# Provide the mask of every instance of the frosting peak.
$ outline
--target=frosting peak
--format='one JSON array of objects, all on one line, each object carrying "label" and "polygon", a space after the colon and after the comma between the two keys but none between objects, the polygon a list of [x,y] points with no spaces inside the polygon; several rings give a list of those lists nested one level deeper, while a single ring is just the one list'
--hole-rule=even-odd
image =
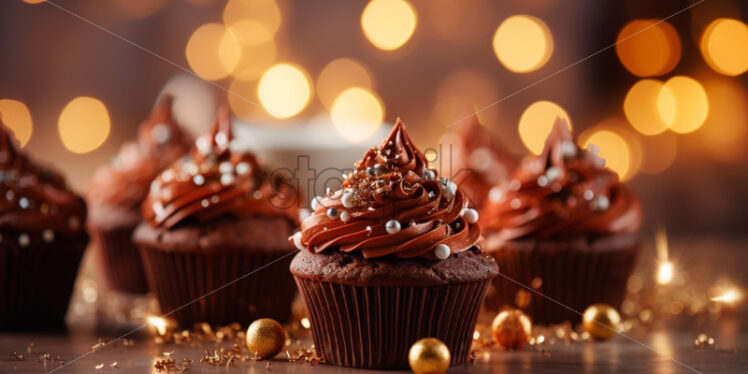
[{"label": "frosting peak", "polygon": [[219,111],[211,131],[199,137],[191,151],[189,156],[178,160],[154,179],[147,197],[142,204],[142,211],[144,219],[154,226],[166,230],[186,222],[204,222],[228,216],[239,218],[261,215],[287,217],[291,222],[296,222],[298,214],[295,204],[297,194],[291,185],[277,178],[272,180],[269,173],[259,165],[254,155],[248,152],[232,151],[230,146],[233,136],[228,108],[224,106]]},{"label": "frosting peak", "polygon": [[189,150],[192,139],[175,120],[172,113],[173,97],[164,95],[156,104],[151,114],[140,126],[138,130],[137,141],[125,143],[110,163],[99,168],[95,173],[89,185],[87,195],[89,202],[94,204],[118,206],[125,208],[137,209],[147,195],[150,183],[157,174]]},{"label": "frosting peak", "polygon": [[26,232],[41,233],[44,241],[51,242],[57,233],[67,235],[83,232],[83,223],[86,217],[86,209],[84,201],[68,189],[63,178],[55,172],[32,162],[18,147],[11,132],[0,120],[0,230],[19,232],[18,241],[21,246],[28,246],[31,239]]},{"label": "frosting peak", "polygon": [[605,161],[597,155],[596,149],[591,145],[586,151],[578,146],[566,121],[561,118],[557,118],[540,155],[523,161],[511,180],[496,187],[490,193],[481,222],[487,230],[497,232],[502,240],[520,239],[525,237],[546,238],[562,238],[578,236],[602,236],[614,234],[635,232],[640,228],[643,217],[643,208],[630,189],[621,183],[617,174],[605,166]]},{"label": "frosting peak", "polygon": [[314,213],[302,222],[302,231],[289,239],[296,245],[317,253],[334,248],[343,252],[359,251],[365,258],[379,257],[391,255],[402,258],[418,257],[443,259],[454,253],[471,249],[480,237],[480,228],[476,223],[478,214],[472,209],[465,209],[466,198],[454,183],[445,178],[437,178],[436,171],[426,168],[426,158],[412,143],[399,119],[391,133],[379,146],[371,148],[356,165],[356,170],[345,178],[342,189],[323,198],[317,197],[313,202]]}]

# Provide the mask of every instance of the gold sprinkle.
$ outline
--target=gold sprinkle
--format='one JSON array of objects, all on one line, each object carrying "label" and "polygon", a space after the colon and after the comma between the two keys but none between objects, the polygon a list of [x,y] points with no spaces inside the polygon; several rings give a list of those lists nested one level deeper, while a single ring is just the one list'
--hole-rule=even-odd
[{"label": "gold sprinkle", "polygon": [[103,368],[104,367],[104,363],[101,363],[95,366],[96,371],[97,370],[99,370]]}]

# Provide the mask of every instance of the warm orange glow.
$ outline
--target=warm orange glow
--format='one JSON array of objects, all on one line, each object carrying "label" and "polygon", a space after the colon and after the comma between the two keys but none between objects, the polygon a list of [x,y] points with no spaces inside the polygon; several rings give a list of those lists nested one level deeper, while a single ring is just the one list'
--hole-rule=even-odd
[{"label": "warm orange glow", "polygon": [[571,127],[571,120],[565,110],[555,103],[548,101],[539,101],[530,105],[523,113],[519,122],[519,132],[521,140],[528,149],[535,154],[540,154],[543,148],[546,139],[557,117],[566,118]]},{"label": "warm orange glow", "polygon": [[664,91],[662,82],[652,79],[643,79],[634,84],[628,92],[624,100],[623,108],[626,117],[630,124],[640,133],[646,135],[656,135],[661,133],[668,129],[668,125],[663,120],[658,109],[658,101],[666,103],[668,98],[669,90]]},{"label": "warm orange glow", "polygon": [[347,140],[353,142],[360,142],[367,139],[376,131],[383,121],[384,115],[384,110],[380,99],[372,92],[366,88],[358,87],[353,87],[345,90],[336,98],[332,105],[330,112],[331,120],[335,128],[341,136]]},{"label": "warm orange glow", "polygon": [[649,174],[656,174],[665,170],[671,166],[677,155],[677,138],[672,132],[667,132],[656,136],[646,137],[641,140],[643,151],[642,165],[640,170],[644,173]]},{"label": "warm orange glow", "polygon": [[339,58],[332,61],[325,66],[318,77],[316,85],[318,97],[324,106],[329,109],[333,102],[344,89],[355,86],[365,88],[372,88],[372,82],[371,77],[367,69],[357,61],[349,58]]},{"label": "warm orange glow", "polygon": [[38,4],[42,3],[47,0],[22,0],[26,3],[31,4]]},{"label": "warm orange glow", "polygon": [[743,297],[740,291],[736,289],[729,289],[725,291],[721,295],[711,298],[712,301],[721,302],[729,304],[732,304],[738,301]]},{"label": "warm orange glow", "polygon": [[258,94],[260,101],[270,115],[279,118],[288,118],[297,114],[305,108],[311,97],[311,85],[307,73],[299,67],[289,64],[284,63],[275,65],[266,71],[261,78],[258,85]]},{"label": "warm orange glow", "polygon": [[241,47],[234,33],[230,32],[223,25],[215,23],[201,25],[191,36],[186,47],[186,57],[189,64],[193,71],[199,76],[205,79],[212,80],[217,80],[228,76],[237,66],[241,58]]},{"label": "warm orange glow", "polygon": [[697,133],[703,140],[703,144],[715,158],[725,161],[735,160],[746,154],[746,144],[748,144],[748,101],[748,93],[744,87],[730,78],[724,78],[704,80],[704,86],[709,98],[710,111],[704,124]]},{"label": "warm orange glow", "polygon": [[632,167],[632,152],[627,142],[622,136],[611,130],[605,129],[591,129],[582,134],[580,138],[582,145],[586,148],[593,144],[597,146],[599,150],[599,156],[606,161],[606,167],[614,171],[624,180],[629,179],[635,172]]},{"label": "warm orange glow", "polygon": [[657,280],[659,284],[668,284],[672,280],[674,271],[673,264],[669,261],[668,246],[668,241],[666,232],[664,228],[659,228],[656,233],[655,238],[656,252],[659,265],[657,276]]},{"label": "warm orange glow", "polygon": [[657,99],[657,107],[661,118],[669,127],[674,132],[683,134],[693,132],[703,125],[709,111],[709,104],[706,93],[703,87],[699,82],[692,78],[684,76],[677,76],[668,80],[664,85]]},{"label": "warm orange glow", "polygon": [[242,47],[241,59],[231,75],[237,79],[247,81],[258,79],[267,69],[275,63],[277,56],[277,49],[276,44],[272,39],[266,43]]},{"label": "warm orange glow", "polygon": [[59,117],[58,128],[60,137],[65,148],[72,152],[81,154],[90,152],[96,149],[104,143],[108,136],[110,131],[110,118],[106,107],[100,100],[89,97],[79,97],[74,99],[66,105]]},{"label": "warm orange glow", "polygon": [[546,24],[540,19],[527,15],[516,15],[508,18],[499,25],[493,37],[493,49],[500,62],[509,70],[520,73],[530,72],[538,69],[547,63],[553,53],[553,37]]},{"label": "warm orange glow", "polygon": [[25,104],[19,101],[8,99],[0,100],[0,116],[1,122],[13,132],[20,146],[22,147],[26,145],[30,139],[33,131],[33,127],[31,113]]},{"label": "warm orange glow", "polygon": [[[482,37],[490,32],[495,26],[493,18],[495,14],[487,11],[492,5],[490,0],[455,1],[451,0],[429,0],[426,7],[418,8],[427,13],[423,15],[424,22],[428,22],[428,28],[433,27],[438,34],[438,38],[457,45],[474,45],[482,42]],[[470,20],[470,27],[465,27],[465,20]]]},{"label": "warm orange glow", "polygon": [[681,44],[677,33],[671,24],[657,20],[634,20],[623,27],[617,38],[616,51],[621,62],[627,70],[640,77],[658,76],[670,72],[677,64],[681,56]]},{"label": "warm orange glow", "polygon": [[263,115],[263,108],[257,104],[259,101],[257,97],[257,83],[235,79],[231,83],[229,87],[229,92],[227,92],[227,99],[230,107],[234,115],[241,119],[248,121],[255,120]]},{"label": "warm orange glow", "polygon": [[165,4],[166,0],[114,0],[114,3],[121,14],[129,18],[140,19],[144,19],[155,15]]},{"label": "warm orange glow", "polygon": [[[494,79],[482,71],[473,69],[464,69],[449,73],[439,85],[434,100],[430,122],[444,126],[450,125],[459,126],[463,123],[452,123],[472,113],[476,110],[491,104],[501,95],[494,85]],[[484,110],[476,114],[480,122],[484,124],[493,124],[499,122],[499,110]],[[508,136],[513,136],[517,133],[511,132]]]},{"label": "warm orange glow", "polygon": [[417,18],[415,10],[409,2],[404,0],[371,0],[367,5],[364,10],[361,17],[361,25],[364,33],[368,40],[378,48],[385,50],[394,50],[399,48],[405,44],[411,37],[417,25]]},{"label": "warm orange glow", "polygon": [[280,27],[282,19],[280,10],[274,0],[229,0],[225,8],[223,15],[224,24],[234,33],[241,44],[248,45],[256,45],[266,43],[272,40]]},{"label": "warm orange glow", "polygon": [[702,36],[700,44],[700,49],[705,60],[710,67],[719,73],[732,76],[741,74],[748,70],[748,25],[736,19],[721,18],[714,21],[707,27]]}]

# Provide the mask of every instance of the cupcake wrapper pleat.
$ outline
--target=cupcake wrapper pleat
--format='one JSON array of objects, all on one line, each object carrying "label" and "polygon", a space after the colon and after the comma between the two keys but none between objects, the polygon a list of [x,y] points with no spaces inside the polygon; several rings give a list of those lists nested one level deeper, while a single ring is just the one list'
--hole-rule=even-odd
[{"label": "cupcake wrapper pleat", "polygon": [[295,275],[296,282],[307,307],[311,321],[313,338],[317,352],[332,364],[350,367],[376,369],[408,369],[408,352],[412,344],[421,338],[434,337],[444,342],[451,352],[452,365],[462,364],[467,361],[474,331],[483,297],[489,281],[438,286],[408,287],[382,286],[356,286],[313,280]]},{"label": "cupcake wrapper pleat", "polygon": [[64,321],[79,266],[88,241],[86,236],[75,238],[59,238],[48,244],[32,234],[30,246],[19,247],[17,234],[3,233],[0,248],[0,318],[0,330],[40,330],[65,328]]},{"label": "cupcake wrapper pleat", "polygon": [[[494,278],[485,306],[494,313],[503,307],[519,307],[527,312],[535,323],[544,324],[560,323],[566,321],[574,323],[581,321],[581,315],[587,307],[595,303],[605,303],[619,309],[625,295],[626,283],[633,270],[640,248],[638,244],[619,248],[611,248],[600,250],[578,249],[573,246],[537,245],[531,248],[516,246],[509,244],[491,253],[499,265],[500,275]],[[528,287],[532,287],[533,279],[537,278],[541,279],[540,287],[533,289],[549,298],[543,297],[505,278],[510,278]],[[530,299],[526,306],[518,302],[518,293],[524,293]],[[566,308],[557,303],[564,305],[574,310]]]},{"label": "cupcake wrapper pleat", "polygon": [[147,293],[148,287],[141,258],[138,248],[131,240],[135,225],[108,230],[96,229],[91,230],[92,239],[94,244],[95,257],[103,270],[105,280],[110,289],[123,292],[138,294]]},{"label": "cupcake wrapper pleat", "polygon": [[288,270],[291,256],[247,276],[251,272],[277,259],[287,252],[280,251],[266,252],[252,250],[213,254],[166,251],[141,245],[140,250],[150,289],[155,293],[162,313],[169,313],[168,318],[175,319],[182,327],[190,327],[196,323],[207,322],[214,325],[224,325],[237,322],[245,326],[258,318],[268,317],[283,322],[290,320],[291,304],[296,292],[293,280]]}]

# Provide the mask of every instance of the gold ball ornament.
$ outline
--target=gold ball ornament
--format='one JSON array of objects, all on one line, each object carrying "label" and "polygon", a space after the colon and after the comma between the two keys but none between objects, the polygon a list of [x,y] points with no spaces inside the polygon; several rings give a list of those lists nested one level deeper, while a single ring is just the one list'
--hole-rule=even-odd
[{"label": "gold ball ornament", "polygon": [[246,335],[246,344],[250,352],[251,352],[261,359],[271,358],[278,354],[283,348],[286,342],[286,334],[282,326],[275,320],[268,318],[263,318],[254,321],[248,328]]},{"label": "gold ball ornament", "polygon": [[592,337],[599,340],[607,340],[616,334],[620,329],[621,319],[619,314],[614,308],[609,305],[601,303],[590,305],[583,314],[583,325],[585,329],[590,335]]},{"label": "gold ball ornament", "polygon": [[506,349],[520,349],[527,345],[531,336],[532,327],[532,323],[529,317],[520,310],[516,309],[510,309],[500,312],[493,321],[491,327],[493,337],[497,343]]},{"label": "gold ball ornament", "polygon": [[409,363],[413,372],[417,374],[441,374],[446,372],[450,365],[451,361],[451,355],[447,346],[441,341],[435,338],[423,338],[414,343],[409,350]]}]

